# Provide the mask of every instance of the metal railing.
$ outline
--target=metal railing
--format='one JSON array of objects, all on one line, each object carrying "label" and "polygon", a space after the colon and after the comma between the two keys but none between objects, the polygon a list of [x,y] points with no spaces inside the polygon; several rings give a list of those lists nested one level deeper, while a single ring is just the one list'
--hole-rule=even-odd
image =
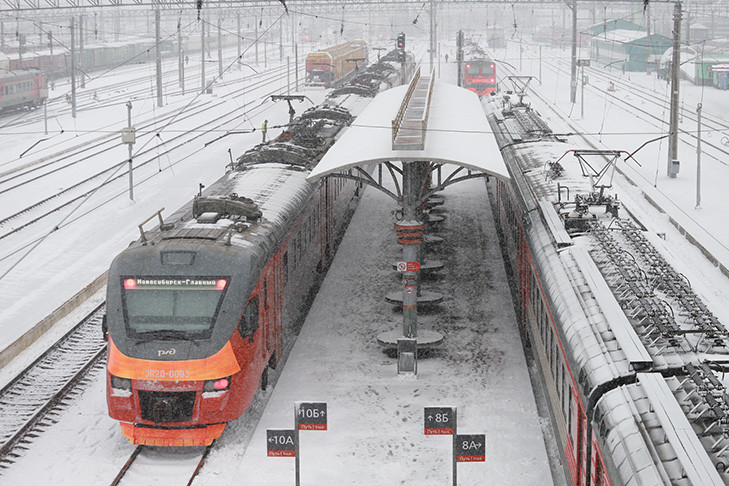
[{"label": "metal railing", "polygon": [[403,119],[413,93],[420,78],[421,67],[418,67],[411,81],[407,91],[401,103],[401,105],[396,116],[392,121],[392,139],[393,151],[395,148],[395,140],[400,130]]}]

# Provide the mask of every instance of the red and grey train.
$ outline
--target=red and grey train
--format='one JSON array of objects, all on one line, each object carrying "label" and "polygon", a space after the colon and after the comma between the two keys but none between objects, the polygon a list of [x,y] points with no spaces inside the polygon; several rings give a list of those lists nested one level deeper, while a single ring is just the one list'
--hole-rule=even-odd
[{"label": "red and grey train", "polygon": [[463,81],[463,87],[474,92],[479,95],[485,95],[494,93],[497,87],[496,70],[496,63],[486,51],[482,48],[471,38],[465,38],[464,59],[461,65],[461,77]]},{"label": "red and grey train", "polygon": [[496,69],[495,62],[489,58],[474,58],[463,61],[463,87],[474,92],[479,95],[484,95],[493,93],[496,89],[497,84],[496,79]]},{"label": "red and grey train", "polygon": [[225,176],[114,258],[109,274],[105,328],[108,337],[107,400],[110,417],[120,421],[123,433],[133,444],[164,446],[206,446],[219,437],[228,422],[236,419],[248,409],[258,388],[266,388],[269,368],[275,368],[283,354],[286,340],[295,336],[316,281],[335,251],[338,236],[345,228],[360,189],[352,180],[332,179],[311,185],[305,178],[344,126],[367,104],[362,101],[373,96],[383,87],[396,84],[400,71],[391,54],[362,73],[368,77],[351,90],[345,87],[332,91],[323,104],[305,111],[279,138],[250,150],[237,159]]},{"label": "red and grey train", "polygon": [[694,484],[729,484],[729,395],[724,373],[729,362],[729,333],[690,283],[690,279],[675,270],[663,239],[630,216],[612,184],[596,183],[600,175],[582,172],[596,161],[580,165],[580,159],[620,155],[579,149],[562,156],[574,147],[557,138],[538,114],[527,106],[509,106],[507,102],[493,99],[488,103],[490,120],[512,179],[508,181],[489,180],[489,192],[510,276],[512,292],[526,346],[536,365],[555,434],[562,451],[561,465],[571,485]]},{"label": "red and grey train", "polygon": [[26,107],[30,108],[34,108],[43,104],[47,98],[48,94],[46,75],[41,71],[36,69],[27,69],[18,71],[0,72],[0,112]]}]

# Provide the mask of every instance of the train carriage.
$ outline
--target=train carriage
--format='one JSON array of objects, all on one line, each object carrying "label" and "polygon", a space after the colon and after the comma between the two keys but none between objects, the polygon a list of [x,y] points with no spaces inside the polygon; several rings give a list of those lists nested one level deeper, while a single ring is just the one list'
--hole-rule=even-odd
[{"label": "train carriage", "polygon": [[[251,149],[237,160],[226,175],[165,221],[158,215],[159,227],[143,233],[141,238],[115,258],[109,273],[105,327],[108,336],[107,399],[110,417],[120,421],[124,435],[134,444],[169,446],[208,445],[221,434],[226,424],[246,411],[258,389],[267,387],[269,368],[275,368],[284,351],[285,342],[293,338],[311,300],[311,293],[333,255],[339,237],[345,228],[360,189],[356,182],[339,178],[311,184],[305,178],[341,130],[377,91],[395,80],[378,78],[365,94],[331,94],[323,104],[305,111],[279,138]],[[397,77],[397,69],[380,71]]]},{"label": "train carriage", "polygon": [[483,59],[470,59],[463,62],[463,87],[474,92],[479,95],[492,94],[496,89],[496,67],[493,60],[487,58]]},{"label": "train carriage", "polygon": [[362,66],[368,65],[368,52],[366,42],[358,40],[336,45],[323,50],[309,53],[306,58],[305,64],[306,74],[305,83],[310,86],[318,86],[331,87],[344,80]]},{"label": "train carriage", "polygon": [[0,73],[0,112],[24,107],[33,108],[37,107],[43,104],[47,97],[48,93],[45,74],[41,71],[34,69],[25,69],[27,70],[12,71],[4,73]]},{"label": "train carriage", "polygon": [[489,121],[494,129],[512,178],[510,183],[491,178],[489,192],[511,280],[513,296],[525,342],[539,372],[554,430],[562,453],[561,462],[570,483],[576,486],[638,484],[727,484],[729,396],[723,377],[729,357],[729,333],[690,287],[686,278],[676,273],[659,251],[660,242],[629,216],[619,217],[622,208],[615,196],[595,189],[595,178],[584,177],[580,169],[568,165],[565,153],[578,152],[556,137],[535,111],[524,105],[510,106],[508,101],[489,102]]}]

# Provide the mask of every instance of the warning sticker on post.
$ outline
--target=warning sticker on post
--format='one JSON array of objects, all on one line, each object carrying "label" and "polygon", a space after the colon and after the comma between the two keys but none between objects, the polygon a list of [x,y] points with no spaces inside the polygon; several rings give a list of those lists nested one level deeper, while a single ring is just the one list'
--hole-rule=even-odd
[{"label": "warning sticker on post", "polygon": [[458,434],[456,438],[456,447],[454,452],[457,462],[485,462],[485,434],[465,435]]}]

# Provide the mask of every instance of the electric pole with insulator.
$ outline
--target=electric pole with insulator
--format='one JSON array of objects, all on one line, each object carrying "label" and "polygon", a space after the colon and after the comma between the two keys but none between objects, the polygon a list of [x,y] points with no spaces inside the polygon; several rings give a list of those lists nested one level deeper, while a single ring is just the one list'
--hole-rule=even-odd
[{"label": "electric pole with insulator", "polygon": [[680,79],[680,51],[681,29],[681,19],[682,11],[681,2],[675,2],[674,12],[673,45],[671,72],[670,77],[671,92],[670,115],[669,138],[669,145],[667,173],[668,177],[675,178],[679,172],[680,164],[678,158],[678,137],[679,107],[680,99],[679,95]]}]

